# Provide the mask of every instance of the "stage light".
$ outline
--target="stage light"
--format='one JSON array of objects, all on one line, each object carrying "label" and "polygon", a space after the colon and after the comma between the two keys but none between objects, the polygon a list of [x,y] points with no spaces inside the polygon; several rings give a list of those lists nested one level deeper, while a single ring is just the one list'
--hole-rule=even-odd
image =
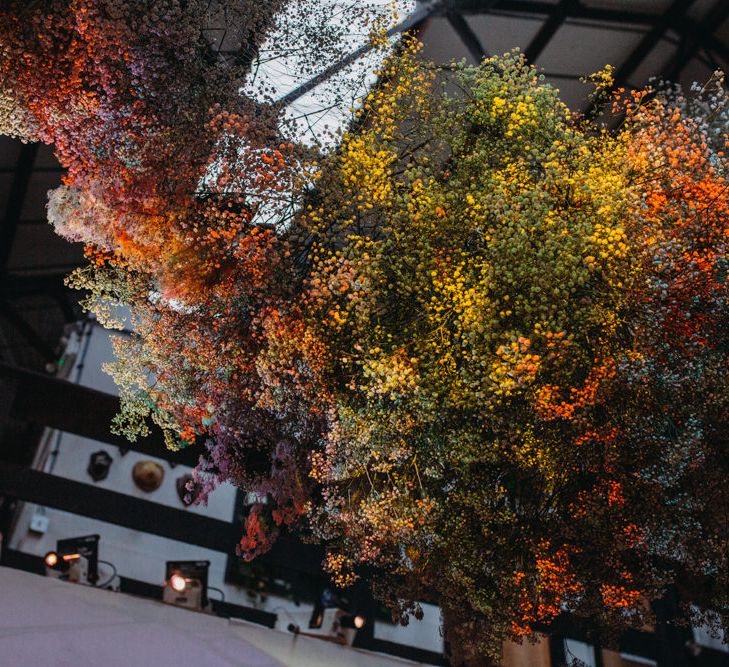
[{"label": "stage light", "polygon": [[366,617],[359,615],[344,614],[339,617],[339,622],[342,628],[354,629],[358,630],[363,628],[366,623]]},{"label": "stage light", "polygon": [[321,601],[317,601],[314,606],[308,625],[309,629],[318,629],[322,627],[324,615],[325,608]]},{"label": "stage light", "polygon": [[183,592],[187,586],[187,583],[184,577],[176,573],[170,577],[170,584],[173,589],[178,592]]},{"label": "stage light", "polygon": [[[96,535],[81,536],[57,541],[55,550],[47,552],[43,559],[46,570],[46,576],[62,579],[72,583],[95,586],[115,590],[119,590],[119,580],[116,569],[112,562],[98,560],[98,552],[100,536]],[[112,571],[105,581],[99,584],[99,563],[102,563]]]},{"label": "stage light", "polygon": [[163,591],[163,602],[170,604],[186,607],[190,609],[201,610],[208,607],[208,577],[209,561],[167,561],[165,583]]},{"label": "stage light", "polygon": [[47,553],[44,557],[44,562],[47,576],[66,578],[69,582],[94,585],[99,581],[98,566],[98,551],[99,535],[89,535],[80,537],[58,540],[56,544],[56,549]]}]

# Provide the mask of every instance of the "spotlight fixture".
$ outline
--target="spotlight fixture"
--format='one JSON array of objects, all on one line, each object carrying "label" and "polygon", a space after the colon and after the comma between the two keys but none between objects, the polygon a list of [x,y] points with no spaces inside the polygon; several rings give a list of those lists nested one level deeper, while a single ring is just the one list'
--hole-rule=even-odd
[{"label": "spotlight fixture", "polygon": [[325,607],[319,598],[316,602],[312,610],[312,613],[308,625],[309,629],[318,629],[322,627],[324,617]]},{"label": "spotlight fixture", "polygon": [[48,575],[66,578],[69,582],[95,585],[99,580],[98,567],[98,544],[101,537],[98,534],[58,540],[55,551],[49,551],[44,557],[44,563]]},{"label": "spotlight fixture", "polygon": [[292,623],[288,624],[287,629],[291,634],[304,636],[344,645],[352,645],[358,631],[365,627],[367,623],[366,617],[360,614],[353,614],[340,608],[328,608],[321,602],[317,602],[312,612],[308,630],[304,632],[298,624]]},{"label": "spotlight fixture", "polygon": [[339,617],[339,622],[341,627],[343,628],[359,630],[363,628],[366,624],[366,618],[361,615],[344,614]]},{"label": "spotlight fixture", "polygon": [[162,600],[166,603],[198,610],[202,610],[208,606],[208,599],[207,594],[209,561],[167,561],[166,566],[166,574]]},{"label": "spotlight fixture", "polygon": [[187,586],[187,581],[182,575],[175,573],[170,578],[170,584],[173,589],[178,592],[184,592]]}]

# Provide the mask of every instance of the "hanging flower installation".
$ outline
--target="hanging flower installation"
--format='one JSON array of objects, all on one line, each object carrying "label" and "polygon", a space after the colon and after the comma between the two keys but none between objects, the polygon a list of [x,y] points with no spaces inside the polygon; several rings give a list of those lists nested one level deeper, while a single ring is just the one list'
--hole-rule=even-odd
[{"label": "hanging flower installation", "polygon": [[[671,583],[683,588],[684,600],[725,611],[727,598],[727,437],[727,239],[729,210],[726,151],[729,108],[719,77],[690,99],[668,89],[618,95],[612,110],[622,123],[611,133],[571,114],[521,57],[512,55],[451,73],[458,96],[438,95],[432,70],[408,53],[383,73],[383,83],[366,102],[357,131],[344,138],[341,151],[321,169],[317,191],[299,221],[311,240],[304,295],[307,324],[328,353],[322,378],[331,399],[326,442],[311,455],[311,475],[321,484],[309,518],[331,547],[327,566],[339,583],[348,584],[361,564],[377,565],[385,575],[374,579],[375,588],[394,610],[418,613],[417,599],[437,599],[458,659],[497,652],[504,637],[525,637],[566,610],[607,627],[639,626],[650,619],[650,605]],[[598,97],[609,82],[608,70],[595,78]]]},{"label": "hanging flower installation", "polygon": [[[650,621],[650,604],[673,584],[685,602],[716,610],[726,622],[729,596],[727,330],[727,150],[729,109],[719,76],[688,96],[667,88],[617,94],[612,111],[619,124],[611,132],[569,111],[518,54],[440,70],[418,60],[415,44],[387,63],[336,153],[322,157],[279,138],[276,108],[239,95],[240,77],[210,55],[199,37],[203,5],[169,3],[149,22],[108,2],[61,3],[27,23],[3,17],[3,127],[18,136],[53,142],[68,173],[65,187],[51,195],[49,215],[63,234],[86,242],[90,263],[73,280],[91,290],[87,304],[103,318],[116,303],[132,307],[137,334],[118,346],[114,370],[125,406],[116,426],[134,437],[150,417],[165,429],[171,448],[208,441],[194,478],[201,497],[223,479],[259,495],[248,515],[240,550],[247,559],[265,551],[283,525],[310,532],[327,545],[326,570],[344,587],[369,566],[375,591],[404,622],[424,598],[440,603],[455,659],[498,652],[503,639],[525,637],[566,611],[616,629]],[[274,19],[239,3],[253,35]],[[170,17],[192,28],[171,34],[160,29]],[[609,81],[609,71],[593,79],[600,97]],[[300,207],[289,193],[305,190]]]},{"label": "hanging flower installation", "polygon": [[[260,401],[268,389],[262,364],[272,336],[302,326],[291,277],[293,256],[283,235],[295,206],[294,184],[305,182],[316,151],[287,141],[282,110],[257,77],[258,71],[297,52],[303,79],[343,57],[350,48],[345,38],[358,25],[367,34],[392,20],[397,3],[254,2],[250,0],[186,1],[49,0],[37,3],[7,2],[0,14],[0,132],[52,144],[66,172],[64,185],[49,194],[49,218],[61,235],[85,243],[90,265],[72,276],[72,283],[91,292],[86,304],[106,325],[119,326],[113,317],[118,305],[130,305],[136,338],[119,344],[116,369],[124,410],[115,427],[133,437],[146,431],[145,415],[163,427],[170,447],[183,447],[204,433],[215,436],[198,485],[201,500],[217,479],[230,479],[277,502],[276,521],[290,523],[302,515],[305,495],[314,483],[306,475],[306,452],[321,431],[317,416],[307,416],[303,408],[285,415],[270,412]],[[271,543],[272,523],[264,542],[251,551],[256,553]],[[280,465],[274,476],[268,473],[273,456]]]}]

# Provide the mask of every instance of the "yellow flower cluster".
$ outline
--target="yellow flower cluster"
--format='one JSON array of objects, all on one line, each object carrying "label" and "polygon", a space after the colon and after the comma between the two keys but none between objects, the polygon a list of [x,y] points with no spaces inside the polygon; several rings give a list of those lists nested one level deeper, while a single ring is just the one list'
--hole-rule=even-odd
[{"label": "yellow flower cluster", "polygon": [[417,391],[419,384],[419,377],[417,368],[418,362],[417,358],[410,357],[402,350],[389,354],[384,354],[381,349],[375,348],[369,351],[370,358],[366,360],[362,367],[364,377],[368,382],[363,386],[369,397],[385,397],[395,400],[406,394]]},{"label": "yellow flower cluster", "polygon": [[358,578],[353,569],[353,562],[340,553],[327,552],[323,566],[325,571],[329,573],[335,585],[341,588],[346,588],[354,584]]},{"label": "yellow flower cluster", "polygon": [[519,466],[529,471],[537,471],[546,483],[546,491],[551,491],[554,484],[564,480],[565,471],[555,459],[555,452],[544,440],[537,437],[532,430],[526,430],[517,434],[516,443],[512,450],[515,460]]},{"label": "yellow flower cluster", "polygon": [[382,206],[388,205],[392,196],[392,184],[390,178],[390,169],[397,157],[394,152],[383,148],[378,148],[368,135],[362,136],[350,136],[345,142],[342,148],[341,172],[344,184],[356,193],[355,198],[358,203],[366,209],[371,209],[376,204]]},{"label": "yellow flower cluster", "polygon": [[611,227],[598,222],[594,228],[593,234],[588,238],[589,246],[593,250],[593,254],[586,256],[585,261],[591,269],[595,269],[601,266],[607,265],[615,259],[624,258],[627,254],[629,249],[627,235],[624,229],[620,226],[615,226]]},{"label": "yellow flower cluster", "polygon": [[496,353],[497,359],[492,363],[490,378],[495,384],[493,391],[496,395],[507,396],[533,382],[539,372],[541,356],[529,352],[531,345],[530,339],[520,337],[508,344],[499,346]]}]

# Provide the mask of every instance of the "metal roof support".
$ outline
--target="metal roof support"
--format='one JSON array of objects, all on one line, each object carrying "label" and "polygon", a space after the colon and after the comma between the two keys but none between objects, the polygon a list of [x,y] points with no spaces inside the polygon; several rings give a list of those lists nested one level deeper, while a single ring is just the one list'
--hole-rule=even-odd
[{"label": "metal roof support", "polygon": [[701,45],[705,43],[707,35],[711,35],[712,31],[722,25],[729,16],[729,2],[725,0],[718,0],[707,13],[703,20],[693,26],[691,30],[683,32],[681,43],[676,52],[664,68],[664,74],[668,80],[677,81],[683,69],[694,56]]},{"label": "metal roof support", "polygon": [[[576,2],[566,14],[566,18],[576,18],[616,23],[627,23],[647,25],[653,25],[662,15],[656,13],[619,10],[589,6]],[[499,0],[495,9],[528,15],[533,14],[549,17],[555,9],[554,3],[537,0]],[[450,0],[448,6],[456,9],[463,14],[481,14],[488,13],[491,8],[489,3],[479,0]]]},{"label": "metal roof support", "polygon": [[31,326],[17,309],[6,300],[0,300],[0,313],[6,320],[46,362],[51,363],[55,361],[57,356],[51,345]]},{"label": "metal roof support", "polygon": [[548,45],[553,37],[562,25],[568,16],[570,11],[573,11],[580,6],[578,0],[560,0],[560,2],[555,6],[547,19],[524,51],[526,58],[529,63],[535,63],[539,56]]},{"label": "metal roof support", "polygon": [[[480,40],[463,16],[456,9],[448,9],[445,15],[449,23],[463,43],[476,63],[480,63],[482,59],[488,55]],[[487,4],[493,5],[494,1]]]},{"label": "metal roof support", "polygon": [[[639,26],[654,26],[659,22],[668,18],[671,28],[681,34],[685,33],[695,36],[703,47],[714,52],[729,64],[729,48],[711,34],[713,28],[718,28],[720,24],[716,23],[707,30],[698,23],[683,15],[677,17],[669,15],[670,9],[661,13],[626,10],[589,6],[578,0],[566,10],[565,21],[576,20],[586,20],[609,24],[611,30],[624,25]],[[449,0],[447,7],[456,9],[463,15],[495,13],[507,13],[535,18],[550,17],[555,9],[554,3],[541,0],[499,0],[493,7],[483,0]],[[440,14],[445,12],[441,9]]]},{"label": "metal roof support", "polygon": [[[696,0],[675,0],[668,9],[657,20],[651,29],[646,33],[637,46],[615,73],[614,88],[618,88],[624,85],[644,60],[674,23],[683,17]],[[585,115],[592,115],[597,109],[595,102],[588,105],[584,111]]]}]

